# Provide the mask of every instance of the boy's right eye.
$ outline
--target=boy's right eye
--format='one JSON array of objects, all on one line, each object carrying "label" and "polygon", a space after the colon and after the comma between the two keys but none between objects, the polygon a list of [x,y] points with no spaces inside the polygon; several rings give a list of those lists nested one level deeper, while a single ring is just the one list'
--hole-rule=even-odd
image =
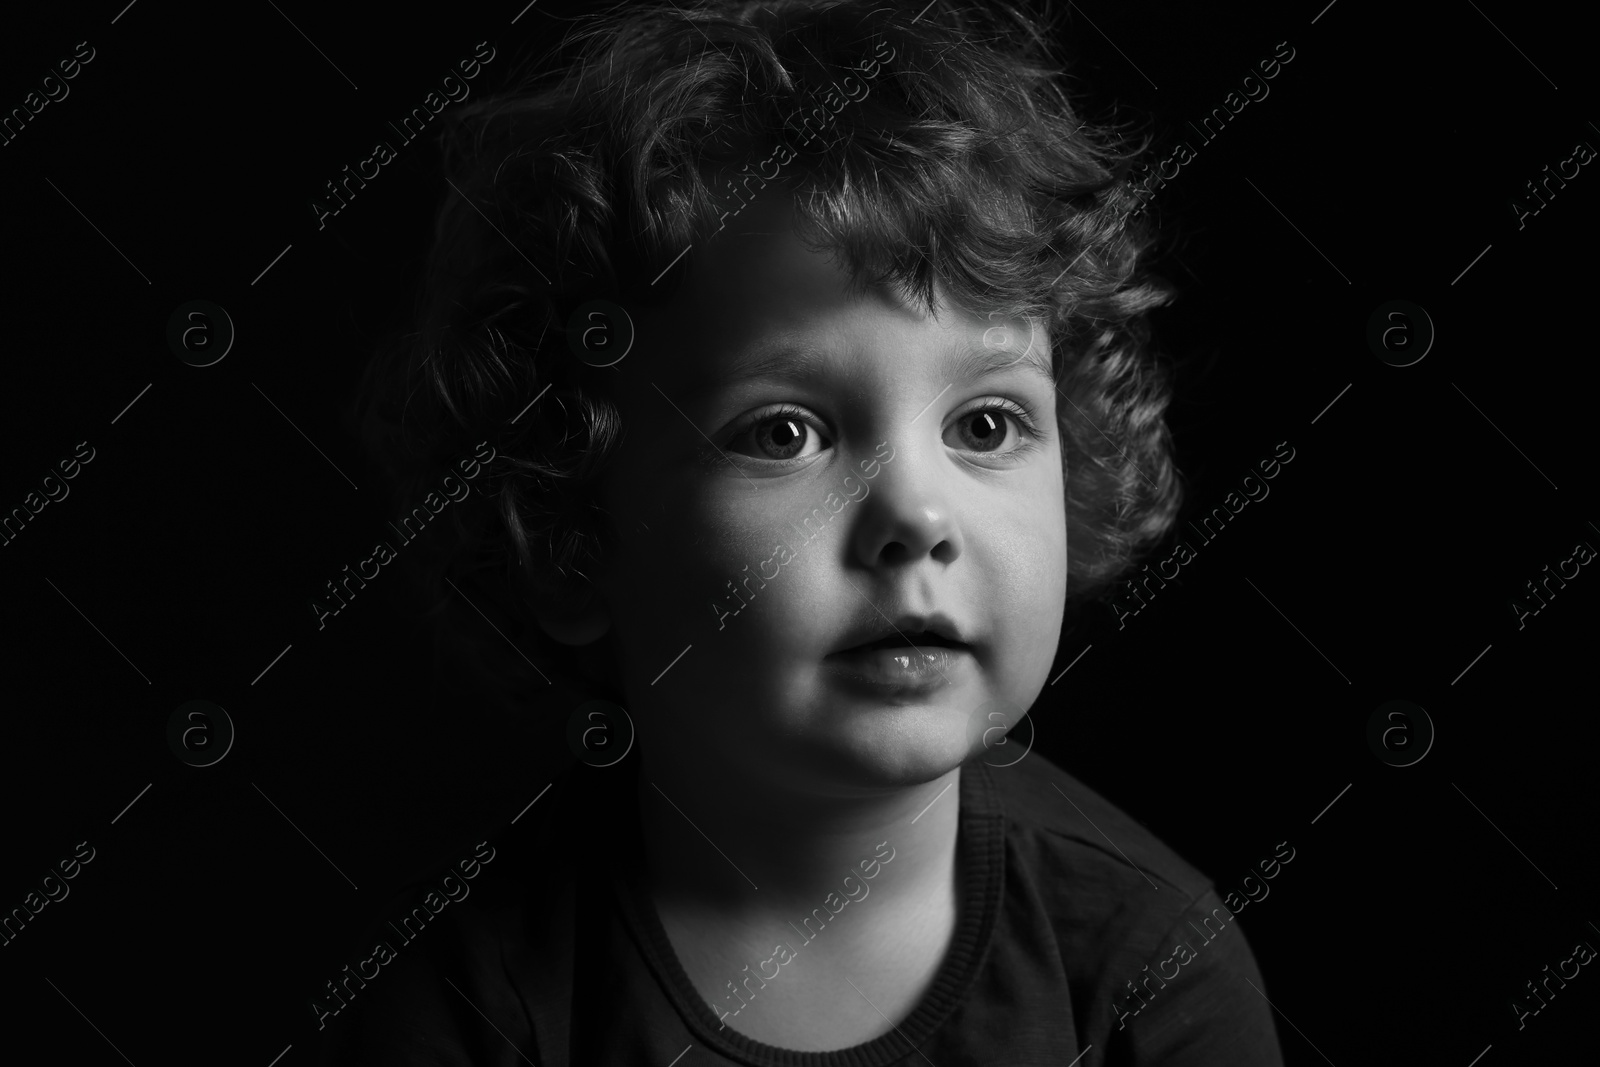
[{"label": "boy's right eye", "polygon": [[[778,463],[808,458],[820,451],[824,438],[810,420],[810,416],[801,409],[789,404],[760,413],[743,423],[728,442],[728,450]],[[747,439],[754,452],[743,452],[737,447]],[[820,446],[813,450],[807,451],[808,442]]]}]

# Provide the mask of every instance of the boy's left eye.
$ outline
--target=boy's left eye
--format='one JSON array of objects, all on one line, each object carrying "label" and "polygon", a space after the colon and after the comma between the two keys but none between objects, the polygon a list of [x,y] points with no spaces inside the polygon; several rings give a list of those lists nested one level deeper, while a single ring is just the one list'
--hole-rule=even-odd
[{"label": "boy's left eye", "polygon": [[[947,441],[952,434],[957,439],[953,446],[982,454],[1005,455],[1019,451],[1026,442],[1007,446],[1007,442],[1013,439],[1013,432],[1008,428],[1014,423],[1031,434],[1035,431],[1031,421],[1023,412],[993,401],[985,406],[970,410],[957,417],[946,430]],[[1018,431],[1015,436],[1020,441],[1022,434]]]},{"label": "boy's left eye", "polygon": [[[959,415],[945,431],[946,442],[955,448],[980,454],[1005,455],[1022,451],[1028,445],[1023,436],[1038,434],[1027,411],[1006,402],[995,400]],[[762,458],[777,462],[806,458],[820,451],[825,440],[803,409],[786,405],[746,423],[727,444],[730,451],[739,451],[737,447],[748,436]],[[808,442],[817,446],[807,451]]]}]

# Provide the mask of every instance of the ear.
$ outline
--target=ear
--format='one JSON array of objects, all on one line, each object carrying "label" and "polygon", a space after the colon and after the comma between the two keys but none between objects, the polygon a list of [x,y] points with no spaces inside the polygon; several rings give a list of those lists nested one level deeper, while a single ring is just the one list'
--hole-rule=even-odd
[{"label": "ear", "polygon": [[610,613],[599,593],[592,591],[586,599],[574,608],[535,608],[535,618],[542,632],[560,644],[577,647],[593,644],[608,632],[611,626]]}]

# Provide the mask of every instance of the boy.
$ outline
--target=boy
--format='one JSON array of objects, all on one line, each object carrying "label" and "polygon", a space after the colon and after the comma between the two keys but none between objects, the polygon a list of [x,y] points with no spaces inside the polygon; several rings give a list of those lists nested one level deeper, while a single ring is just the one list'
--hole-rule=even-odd
[{"label": "boy", "polygon": [[[536,623],[542,673],[577,679],[571,700],[534,688],[523,705],[568,711],[597,695],[623,706],[609,725],[629,735],[625,759],[564,774],[437,907],[435,926],[384,949],[376,977],[312,1002],[333,1058],[404,1064],[1246,1064],[1281,1063],[1262,981],[1242,932],[1207,881],[1133,821],[1037,754],[1004,767],[993,739],[1037,699],[1051,672],[1067,598],[1103,590],[1172,523],[1180,496],[1144,314],[1167,296],[1138,266],[1151,238],[1128,215],[1127,154],[1075,116],[1030,15],[944,3],[778,1],[623,7],[582,34],[583,54],[557,84],[528,84],[456,113],[445,164],[458,191],[441,213],[419,333],[371,372],[370,438],[403,487],[420,487],[485,438],[495,449],[476,496],[426,562],[436,577],[503,563],[513,601]],[[625,351],[593,359],[596,327]],[[1189,947],[1180,969],[1157,974],[1178,941]]]}]

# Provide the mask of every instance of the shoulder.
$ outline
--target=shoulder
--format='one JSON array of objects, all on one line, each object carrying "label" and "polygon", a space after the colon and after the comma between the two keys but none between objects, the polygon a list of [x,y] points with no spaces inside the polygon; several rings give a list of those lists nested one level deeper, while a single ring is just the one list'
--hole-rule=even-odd
[{"label": "shoulder", "polygon": [[972,764],[972,769],[989,777],[1004,813],[1008,841],[1019,859],[1041,866],[1044,872],[1054,873],[1064,866],[1072,873],[1074,881],[1090,880],[1111,885],[1141,886],[1159,891],[1172,891],[1190,901],[1206,895],[1213,882],[1137,820],[1039,753],[1032,753],[1007,768]]},{"label": "shoulder", "polygon": [[1133,817],[1036,752],[1013,765],[1000,768],[977,763],[969,768],[988,779],[991,797],[1004,820],[1006,905],[1025,927],[1052,937],[1073,980],[1097,985],[1157,950],[1180,924],[1221,904],[1210,880]]},{"label": "shoulder", "polygon": [[[548,1024],[551,1005],[560,1005],[559,961],[570,959],[575,874],[566,854],[572,827],[570,805],[555,804],[495,833],[492,840],[461,849],[462,859],[437,866],[391,895],[361,945],[347,953],[352,965],[310,1006],[320,1028],[336,1023],[322,1063],[329,1065],[362,1062],[426,1063],[462,1067],[477,1060],[469,1050],[497,1042],[532,1051],[537,1047],[530,1014]],[[337,983],[350,971],[366,979],[348,986]]]},{"label": "shoulder", "polygon": [[1064,973],[1080,1038],[1108,1046],[1108,1059],[1133,1064],[1205,1064],[1221,1062],[1282,1067],[1270,1012],[1260,991],[1264,983],[1247,939],[1209,879],[1130,815],[1036,752],[1010,767],[972,766],[991,786],[989,798],[1006,824],[1005,907],[1013,934],[994,943],[998,967],[1012,970],[1045,952]]}]

